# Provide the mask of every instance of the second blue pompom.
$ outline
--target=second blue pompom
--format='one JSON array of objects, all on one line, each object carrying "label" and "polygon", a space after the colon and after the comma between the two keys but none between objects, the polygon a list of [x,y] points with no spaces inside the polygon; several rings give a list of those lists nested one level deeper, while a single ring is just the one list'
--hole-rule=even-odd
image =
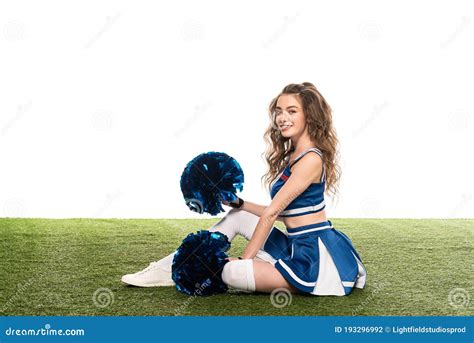
[{"label": "second blue pompom", "polygon": [[222,293],[227,291],[228,287],[222,280],[221,275],[224,265],[228,263],[226,251],[230,249],[230,243],[226,235],[218,231],[212,232],[205,230],[201,230],[196,233],[191,233],[185,238],[174,256],[172,266],[172,278],[176,285],[177,290],[188,295],[208,296]]}]

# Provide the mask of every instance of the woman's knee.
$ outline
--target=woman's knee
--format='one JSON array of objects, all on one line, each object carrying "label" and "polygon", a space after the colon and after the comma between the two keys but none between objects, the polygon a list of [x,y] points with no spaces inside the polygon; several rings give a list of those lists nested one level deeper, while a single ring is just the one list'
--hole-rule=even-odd
[{"label": "woman's knee", "polygon": [[252,236],[259,219],[259,217],[241,209],[236,209],[232,208],[229,212],[210,228],[210,231],[219,231],[223,233],[228,236],[229,240],[232,241],[236,234],[242,235],[245,239],[250,240]]},{"label": "woman's knee", "polygon": [[232,287],[238,289],[251,292],[255,291],[255,281],[253,269],[253,259],[245,259],[243,260],[234,260],[226,263],[224,267],[221,275],[223,282]]},{"label": "woman's knee", "polygon": [[218,226],[224,224],[229,225],[229,224],[237,222],[242,216],[241,212],[245,212],[242,210],[233,208],[229,210],[214,226]]}]

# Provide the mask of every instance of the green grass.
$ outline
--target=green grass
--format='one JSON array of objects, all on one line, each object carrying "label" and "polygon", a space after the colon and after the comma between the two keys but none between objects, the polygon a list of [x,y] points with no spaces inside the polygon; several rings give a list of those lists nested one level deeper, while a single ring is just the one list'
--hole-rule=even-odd
[{"label": "green grass", "polygon": [[[473,299],[465,306],[453,306],[464,300],[459,296],[454,298],[454,305],[448,301],[449,292],[457,288],[464,289],[464,294],[473,298],[473,242],[474,220],[356,219],[331,219],[335,227],[348,235],[361,255],[368,272],[366,289],[354,289],[351,295],[345,297],[293,295],[290,305],[280,308],[272,306],[269,293],[248,294],[234,291],[211,297],[189,297],[177,291],[174,287],[140,288],[123,285],[120,280],[122,275],[143,269],[150,263],[172,252],[189,232],[210,228],[219,218],[198,220],[174,219],[149,220],[127,219],[41,219],[0,218],[0,315],[240,315],[441,315],[456,316],[473,315]],[[104,308],[95,305],[92,299],[94,292],[101,287],[112,290],[113,302]],[[246,241],[239,236],[233,241],[230,256],[237,256],[243,251]],[[277,222],[276,226],[283,229],[283,223]]]}]

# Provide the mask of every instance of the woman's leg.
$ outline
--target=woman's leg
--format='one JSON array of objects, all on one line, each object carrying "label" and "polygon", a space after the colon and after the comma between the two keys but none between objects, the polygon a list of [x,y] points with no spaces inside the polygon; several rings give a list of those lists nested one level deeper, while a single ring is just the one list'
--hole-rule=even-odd
[{"label": "woman's leg", "polygon": [[271,292],[277,288],[284,288],[288,289],[292,293],[300,293],[300,291],[289,283],[276,268],[271,264],[263,261],[253,260],[253,269],[255,281],[255,290],[261,292]]},{"label": "woman's leg", "polygon": [[[122,276],[122,282],[137,286],[144,287],[171,286],[175,284],[171,277],[172,263],[176,250],[156,262],[151,262],[149,266],[143,270],[133,274],[129,274]],[[208,230],[212,232],[219,231],[226,235],[231,242],[237,234],[242,235],[245,239],[250,240],[252,236],[259,219],[259,217],[253,214],[240,209],[231,209],[228,213]]]},{"label": "woman's leg", "polygon": [[278,288],[284,288],[293,293],[299,293],[300,291],[289,283],[274,266],[273,264],[257,259],[234,260],[227,263],[224,267],[222,274],[222,279],[227,285],[242,291],[248,292],[252,292],[256,291],[269,293]]},{"label": "woman's leg", "polygon": [[219,231],[223,233],[228,237],[229,241],[233,240],[237,234],[243,236],[246,240],[250,240],[252,236],[256,226],[259,220],[259,217],[249,212],[239,209],[231,209],[223,218],[208,230],[212,232]]},{"label": "woman's leg", "polygon": [[[234,239],[236,235],[240,235],[249,241],[252,236],[259,219],[259,217],[251,213],[238,209],[231,209],[228,213],[209,229],[210,232],[214,232],[219,231],[227,236],[230,242]],[[161,267],[171,272],[171,266],[176,250],[157,262]]]},{"label": "woman's leg", "polygon": [[[270,292],[277,288],[285,288],[294,293],[299,293],[300,291],[289,283],[274,266],[276,261],[268,252],[264,251],[262,246],[254,259],[238,260],[234,260],[227,263],[224,267],[221,275],[223,280],[227,285],[240,290],[250,292],[258,291],[261,292]],[[256,217],[255,222],[251,223],[254,225],[244,225],[253,219],[249,219],[248,221],[242,220],[243,226],[240,230],[248,230],[249,234],[247,239],[250,240],[259,218],[260,217]]]}]

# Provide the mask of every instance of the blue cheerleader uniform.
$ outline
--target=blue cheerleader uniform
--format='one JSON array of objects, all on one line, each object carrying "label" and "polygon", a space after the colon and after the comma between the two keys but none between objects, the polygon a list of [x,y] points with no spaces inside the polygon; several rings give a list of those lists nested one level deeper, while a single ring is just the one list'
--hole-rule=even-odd
[{"label": "blue cheerleader uniform", "polygon": [[[286,280],[302,292],[314,295],[332,295],[341,296],[350,294],[354,287],[364,288],[366,280],[366,270],[361,258],[348,237],[340,231],[334,228],[330,220],[292,228],[288,227],[286,233],[273,226],[262,248],[257,256],[273,264]],[[324,196],[325,182],[325,171],[323,165],[323,172],[319,183],[313,183],[302,193],[288,205],[284,211],[280,212],[280,217],[293,217],[321,211],[325,208]],[[284,169],[273,185],[270,194],[272,199],[291,174],[290,167],[311,150],[322,157],[322,152],[316,148],[310,148],[302,153]]]}]

